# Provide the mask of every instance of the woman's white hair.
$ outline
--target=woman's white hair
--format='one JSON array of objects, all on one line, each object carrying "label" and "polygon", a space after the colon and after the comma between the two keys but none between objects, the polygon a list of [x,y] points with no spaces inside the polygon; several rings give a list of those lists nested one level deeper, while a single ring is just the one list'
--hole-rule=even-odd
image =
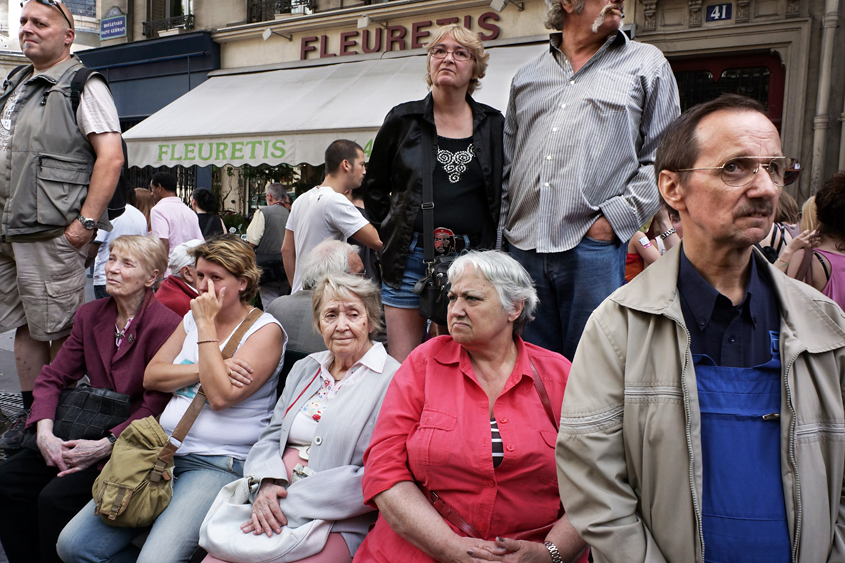
[{"label": "woman's white hair", "polygon": [[511,314],[519,309],[519,304],[523,305],[520,315],[514,322],[513,331],[515,335],[520,335],[528,322],[534,319],[537,305],[539,301],[532,279],[522,265],[509,255],[498,251],[472,251],[460,256],[453,262],[448,271],[448,279],[451,284],[456,283],[462,275],[467,265],[472,265],[478,271],[495,287],[502,306],[506,313]]}]

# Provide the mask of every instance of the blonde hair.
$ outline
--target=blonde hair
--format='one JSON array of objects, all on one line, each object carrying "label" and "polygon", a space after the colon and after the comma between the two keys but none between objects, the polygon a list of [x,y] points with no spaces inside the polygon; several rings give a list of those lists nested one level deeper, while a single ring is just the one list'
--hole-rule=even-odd
[{"label": "blonde hair", "polygon": [[201,258],[220,266],[236,277],[246,280],[247,284],[245,289],[239,296],[241,303],[250,303],[257,294],[261,272],[256,263],[255,253],[252,247],[237,235],[231,234],[224,234],[210,238],[204,243],[190,250],[190,254],[197,260]]},{"label": "blonde hair", "polygon": [[367,278],[349,274],[330,274],[319,282],[313,292],[312,301],[313,325],[317,332],[321,334],[320,321],[320,315],[324,302],[333,297],[344,299],[360,299],[364,305],[368,320],[370,332],[381,330],[383,327],[381,319],[381,289]]},{"label": "blonde hair", "polygon": [[110,243],[109,248],[110,252],[114,251],[130,255],[138,260],[148,275],[152,275],[153,271],[157,270],[157,277],[161,277],[166,269],[167,259],[167,254],[161,240],[157,237],[153,235],[123,235],[118,237]]},{"label": "blonde hair", "polygon": [[468,86],[467,92],[471,95],[481,87],[480,80],[485,77],[489,58],[478,35],[465,27],[455,24],[451,24],[440,28],[433,36],[431,40],[426,46],[427,55],[425,80],[430,90],[432,86],[432,80],[430,75],[431,51],[436,45],[440,44],[447,35],[451,35],[453,39],[472,53],[473,73]]},{"label": "blonde hair", "polygon": [[819,226],[816,209],[815,196],[812,196],[804,202],[801,212],[800,228],[802,231],[807,230],[816,230]]}]

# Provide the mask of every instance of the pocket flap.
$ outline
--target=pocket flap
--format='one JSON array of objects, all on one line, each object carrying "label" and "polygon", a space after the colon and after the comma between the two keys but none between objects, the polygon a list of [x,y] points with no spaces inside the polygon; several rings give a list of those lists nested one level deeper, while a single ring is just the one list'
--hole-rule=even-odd
[{"label": "pocket flap", "polygon": [[450,414],[432,410],[423,410],[420,421],[420,428],[430,428],[450,431],[454,429],[457,417]]},{"label": "pocket flap", "polygon": [[71,184],[88,185],[90,182],[90,173],[86,164],[82,162],[60,160],[52,157],[41,157],[38,170],[38,178],[45,180]]},{"label": "pocket flap", "polygon": [[558,435],[556,432],[545,430],[540,430],[541,435],[546,444],[550,447],[555,448]]}]

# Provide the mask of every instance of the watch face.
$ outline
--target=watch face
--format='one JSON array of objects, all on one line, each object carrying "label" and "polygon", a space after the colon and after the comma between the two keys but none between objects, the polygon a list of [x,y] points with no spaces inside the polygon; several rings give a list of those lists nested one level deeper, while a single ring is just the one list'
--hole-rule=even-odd
[{"label": "watch face", "polygon": [[79,220],[83,225],[86,229],[91,230],[95,227],[96,223],[93,219],[81,217],[80,215]]}]

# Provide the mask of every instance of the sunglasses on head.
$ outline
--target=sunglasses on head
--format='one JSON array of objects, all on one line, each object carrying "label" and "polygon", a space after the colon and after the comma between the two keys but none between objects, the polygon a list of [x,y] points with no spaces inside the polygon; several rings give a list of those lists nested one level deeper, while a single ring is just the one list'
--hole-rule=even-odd
[{"label": "sunglasses on head", "polygon": [[[62,4],[62,0],[34,0],[38,3],[48,6],[54,7],[61,13],[63,17],[66,21],[71,29],[75,28],[72,23],[60,6]],[[32,0],[26,0],[21,3],[21,8],[30,1],[34,1]]]}]

